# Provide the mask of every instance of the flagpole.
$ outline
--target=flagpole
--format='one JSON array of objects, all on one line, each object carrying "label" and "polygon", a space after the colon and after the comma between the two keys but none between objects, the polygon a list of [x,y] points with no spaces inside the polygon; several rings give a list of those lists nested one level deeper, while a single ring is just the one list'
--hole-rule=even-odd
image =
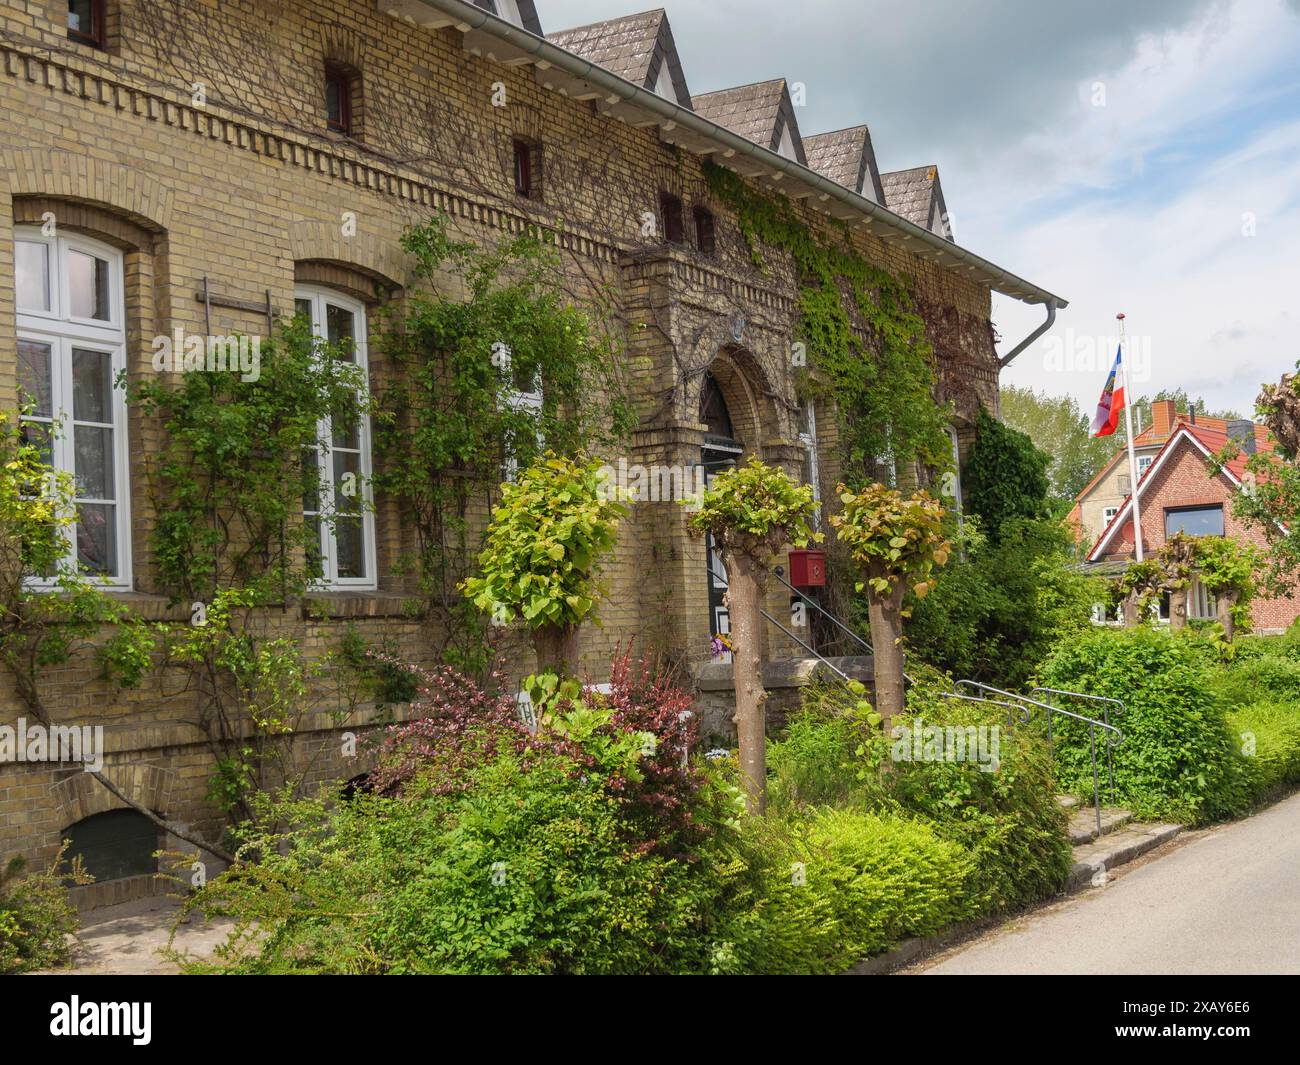
[{"label": "flagpole", "polygon": [[1129,381],[1127,360],[1123,357],[1125,334],[1125,314],[1121,311],[1117,315],[1119,335],[1120,361],[1124,392],[1124,407],[1126,422],[1127,448],[1129,461],[1132,505],[1132,516],[1135,540],[1135,557],[1138,562],[1144,561],[1144,552],[1138,492],[1138,475],[1134,447],[1132,412],[1134,400]]}]

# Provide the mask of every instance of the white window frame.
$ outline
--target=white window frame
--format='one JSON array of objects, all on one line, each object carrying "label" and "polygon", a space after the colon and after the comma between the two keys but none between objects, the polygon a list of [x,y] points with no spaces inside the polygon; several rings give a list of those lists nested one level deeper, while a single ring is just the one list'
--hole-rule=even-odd
[{"label": "white window frame", "polygon": [[[339,577],[337,539],[329,522],[321,520],[320,551],[322,574],[312,585],[321,590],[373,590],[378,587],[376,536],[372,490],[373,469],[370,420],[364,413],[358,423],[359,459],[361,481],[363,556],[367,577]],[[326,306],[331,304],[352,314],[356,334],[353,339],[355,364],[361,368],[368,389],[369,376],[368,355],[368,323],[364,304],[335,290],[322,286],[300,284],[295,286],[294,299],[310,301],[312,331],[322,340],[327,337]],[[329,417],[318,422],[317,443],[319,505],[328,513],[338,514],[334,504],[333,433]]]},{"label": "white window frame", "polygon": [[1155,456],[1151,455],[1141,455],[1136,458],[1137,471],[1139,480],[1141,480],[1152,465]]},{"label": "white window frame", "polygon": [[807,455],[814,504],[813,521],[814,531],[820,531],[822,524],[822,516],[819,461],[817,447],[817,434],[814,399],[805,400],[806,429],[799,434],[800,441]]},{"label": "white window frame", "polygon": [[[506,409],[527,413],[536,421],[536,437],[539,450],[544,443],[541,425],[544,403],[544,393],[540,367],[534,379],[534,389],[530,391],[521,391],[509,384],[502,390],[502,402]],[[502,477],[505,482],[514,483],[518,475],[518,461],[513,451],[507,448],[502,465]],[[502,369],[507,381],[513,381],[511,364],[508,360]]]},{"label": "white window frame", "polygon": [[[110,422],[86,424],[111,429],[113,436],[111,463],[115,497],[107,500],[74,497],[78,503],[107,503],[114,506],[117,565],[115,573],[98,575],[106,589],[125,591],[133,587],[127,406],[125,389],[117,384],[126,367],[124,261],[121,251],[81,235],[47,235],[38,227],[16,226],[13,233],[15,260],[17,241],[44,245],[47,249],[50,310],[18,308],[16,312],[17,340],[51,345],[51,453],[54,468],[75,477],[75,422],[73,404],[72,348],[104,352],[110,356]],[[108,263],[108,320],[76,318],[69,313],[70,293],[67,270],[72,251],[91,255]],[[77,558],[77,527],[75,521],[64,530],[70,547],[61,568],[73,572],[81,570]],[[33,588],[45,590],[57,588],[57,578],[33,579],[29,583]],[[18,302],[15,265],[15,306]]]},{"label": "white window frame", "polygon": [[1120,509],[1120,505],[1111,505],[1103,508],[1103,527],[1108,526],[1118,513]]}]

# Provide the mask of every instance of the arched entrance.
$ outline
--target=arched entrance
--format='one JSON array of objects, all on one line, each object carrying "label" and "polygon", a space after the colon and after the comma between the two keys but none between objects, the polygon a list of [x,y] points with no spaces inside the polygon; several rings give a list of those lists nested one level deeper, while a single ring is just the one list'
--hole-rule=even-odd
[{"label": "arched entrance", "polygon": [[[706,483],[710,483],[716,474],[734,466],[745,448],[735,437],[735,430],[721,385],[711,372],[706,371],[701,390],[698,420],[706,426],[706,435],[701,451],[701,462],[704,468]],[[730,622],[724,599],[726,590],[726,573],[720,556],[715,547],[711,534],[706,534],[707,581],[710,633],[711,638],[730,633]],[[731,653],[725,650],[719,656],[720,661],[731,662]]]}]

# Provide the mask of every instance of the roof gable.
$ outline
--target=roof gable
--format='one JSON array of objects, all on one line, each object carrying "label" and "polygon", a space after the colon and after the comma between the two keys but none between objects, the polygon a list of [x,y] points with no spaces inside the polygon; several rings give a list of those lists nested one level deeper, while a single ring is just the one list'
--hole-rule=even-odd
[{"label": "roof gable", "polygon": [[809,168],[847,188],[866,196],[883,206],[887,206],[868,126],[860,125],[841,130],[805,137],[803,142]]},{"label": "roof gable", "polygon": [[779,151],[784,136],[788,136],[794,160],[807,166],[804,145],[799,132],[786,82],[781,78],[694,96],[693,102],[696,113],[771,151]]},{"label": "roof gable", "polygon": [[[1141,477],[1136,488],[1136,494],[1139,502],[1147,496],[1150,486],[1156,482],[1158,472],[1169,460],[1181,443],[1186,443],[1202,456],[1207,466],[1207,477],[1214,456],[1228,442],[1227,434],[1204,430],[1202,427],[1181,423],[1165,442],[1148,469]],[[1115,537],[1123,528],[1132,526],[1133,493],[1126,499],[1086,556],[1088,562],[1095,562]],[[1240,455],[1220,468],[1218,475],[1226,477],[1234,489],[1240,489],[1243,483],[1242,476],[1245,471],[1245,457]]]},{"label": "roof gable", "polygon": [[[666,13],[663,9],[657,9],[554,32],[546,36],[548,41],[596,64],[639,87],[654,91],[686,108],[692,108],[691,98]],[[671,96],[662,90],[671,86]]]},{"label": "roof gable", "polygon": [[931,165],[881,174],[886,206],[909,221],[949,240],[954,240],[939,180],[937,166]]}]

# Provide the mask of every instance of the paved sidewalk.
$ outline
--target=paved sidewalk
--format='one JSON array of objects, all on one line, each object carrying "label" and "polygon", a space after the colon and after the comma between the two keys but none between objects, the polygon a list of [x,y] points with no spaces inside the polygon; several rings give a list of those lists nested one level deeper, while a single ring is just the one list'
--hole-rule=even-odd
[{"label": "paved sidewalk", "polygon": [[[48,974],[71,973],[83,975],[177,974],[179,968],[158,954],[158,950],[167,945],[178,903],[165,895],[126,903],[93,911],[85,915],[71,967],[44,971]],[[195,915],[179,930],[173,945],[180,951],[201,956],[208,954],[223,941],[231,925],[230,921],[204,922],[201,916]]]},{"label": "paved sidewalk", "polygon": [[909,971],[931,974],[1131,974],[1300,973],[1300,797],[1299,793],[1247,819],[1214,830],[1161,857],[1121,875],[1113,882],[1012,922],[968,946],[915,966]]}]

